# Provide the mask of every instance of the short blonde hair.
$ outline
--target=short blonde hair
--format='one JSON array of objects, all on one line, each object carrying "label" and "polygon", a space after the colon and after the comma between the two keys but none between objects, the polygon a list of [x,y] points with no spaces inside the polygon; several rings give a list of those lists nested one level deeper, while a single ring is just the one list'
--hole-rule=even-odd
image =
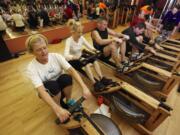
[{"label": "short blonde hair", "polygon": [[33,52],[33,45],[38,42],[43,41],[45,41],[46,45],[48,45],[48,41],[46,37],[44,35],[40,34],[35,34],[30,36],[26,39],[26,40],[25,44],[28,52],[31,53]]},{"label": "short blonde hair", "polygon": [[77,31],[79,27],[82,29],[83,29],[83,27],[81,23],[74,20],[75,19],[70,19],[67,24],[68,27],[70,28],[71,32],[77,32]]}]

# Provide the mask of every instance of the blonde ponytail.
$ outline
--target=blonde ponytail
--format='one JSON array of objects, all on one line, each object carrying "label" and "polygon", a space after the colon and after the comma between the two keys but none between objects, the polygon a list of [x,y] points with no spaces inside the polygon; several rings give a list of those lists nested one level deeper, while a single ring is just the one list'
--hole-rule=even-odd
[{"label": "blonde ponytail", "polygon": [[77,32],[77,31],[79,27],[82,28],[82,24],[81,23],[74,20],[75,19],[70,19],[67,24],[68,27],[70,28],[71,32]]},{"label": "blonde ponytail", "polygon": [[69,27],[71,27],[75,24],[75,20],[74,19],[70,19],[67,23],[68,28]]}]

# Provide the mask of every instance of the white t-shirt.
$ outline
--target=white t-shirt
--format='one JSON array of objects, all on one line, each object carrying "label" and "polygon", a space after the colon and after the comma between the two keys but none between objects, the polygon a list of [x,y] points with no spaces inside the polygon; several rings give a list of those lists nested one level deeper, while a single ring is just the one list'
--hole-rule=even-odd
[{"label": "white t-shirt", "polygon": [[43,85],[43,81],[44,82],[51,80],[56,80],[60,75],[64,73],[64,71],[68,70],[71,66],[65,59],[62,55],[55,53],[49,53],[48,56],[48,63],[44,64],[39,63],[35,58],[30,62],[27,68],[27,74],[28,76],[31,80],[35,87],[36,88]]},{"label": "white t-shirt", "polygon": [[79,38],[78,42],[74,41],[75,40],[71,37],[73,36],[69,37],[66,41],[65,49],[64,54],[65,58],[69,61],[69,60],[73,59],[74,56],[79,57],[82,55],[82,48],[84,44],[88,49],[92,50],[95,48],[90,44],[89,44],[87,40],[82,36]]},{"label": "white t-shirt", "polygon": [[12,15],[12,19],[14,20],[16,28],[17,27],[23,27],[25,25],[23,21],[24,19],[22,15],[18,14],[16,14],[16,13]]}]

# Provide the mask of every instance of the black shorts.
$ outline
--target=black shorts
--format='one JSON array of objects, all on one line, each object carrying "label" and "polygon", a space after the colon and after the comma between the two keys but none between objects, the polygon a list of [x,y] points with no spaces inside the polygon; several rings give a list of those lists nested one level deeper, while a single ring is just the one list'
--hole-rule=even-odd
[{"label": "black shorts", "polygon": [[95,48],[101,52],[103,53],[104,48],[108,45],[105,45],[103,46],[96,44],[93,45],[94,47]]},{"label": "black shorts", "polygon": [[[76,69],[78,71],[85,75],[86,75],[86,73],[82,68],[88,64],[89,63],[84,64],[81,62],[79,61],[81,60],[71,60],[69,61],[68,61],[72,67]],[[89,62],[89,61],[88,60],[88,62]]]},{"label": "black shorts", "polygon": [[44,85],[47,91],[51,96],[55,96],[56,95],[64,89],[65,87],[73,85],[72,84],[72,77],[70,75],[66,74],[62,74],[58,79],[54,81],[50,81],[44,82]]},{"label": "black shorts", "polygon": [[84,66],[90,63],[94,63],[97,59],[96,57],[90,57],[92,56],[88,54],[88,55],[84,52],[83,52],[81,57],[86,59],[87,62],[84,63]]},{"label": "black shorts", "polygon": [[72,60],[68,61],[74,68],[78,70],[82,69],[82,67],[83,67],[90,63],[94,63],[96,60],[96,58],[92,57],[91,59],[91,55],[87,53],[86,55],[86,52],[82,52],[81,58],[84,58],[86,62],[82,62],[78,59],[76,60]]},{"label": "black shorts", "polygon": [[102,46],[98,45],[94,45],[94,47],[102,53],[101,57],[99,58],[103,61],[109,61],[109,60],[111,57],[111,55],[107,56],[104,55],[104,49],[107,45]]},{"label": "black shorts", "polygon": [[72,67],[73,67],[78,70],[79,70],[80,68],[81,70],[84,65],[79,61],[81,60],[71,60],[69,61],[68,61]]}]

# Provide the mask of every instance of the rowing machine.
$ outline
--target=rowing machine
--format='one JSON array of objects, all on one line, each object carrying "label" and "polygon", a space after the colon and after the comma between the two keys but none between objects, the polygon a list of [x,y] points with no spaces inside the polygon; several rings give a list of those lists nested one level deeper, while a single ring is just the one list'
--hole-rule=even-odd
[{"label": "rowing machine", "polygon": [[[164,119],[170,115],[169,111],[170,113],[171,108],[166,105],[162,106],[159,105],[162,103],[137,89],[131,85],[123,81],[118,83],[120,84],[117,89],[113,90],[104,91],[100,92],[94,92],[95,95],[103,95],[108,101],[111,105],[121,116],[121,117],[126,118],[129,122],[133,124],[133,125],[136,129],[140,130],[141,133],[147,134],[151,134],[151,130],[152,131],[156,128],[162,123]],[[155,114],[162,114],[161,118],[156,118],[159,116],[158,115],[154,117]],[[154,122],[156,123],[155,126],[151,126],[151,124],[153,123],[150,122]],[[152,105],[151,102],[155,102],[157,103],[156,105]],[[88,52],[86,52],[90,55],[92,53]],[[161,110],[163,110],[163,114],[162,112]],[[145,126],[146,124],[149,126]],[[149,100],[144,100],[147,99]],[[120,93],[120,97],[119,95]]]},{"label": "rowing machine", "polygon": [[165,104],[155,99],[150,96],[139,90],[133,86],[127,83],[122,81],[120,84],[120,86],[119,90],[114,92],[108,93],[95,93],[98,95],[102,95],[105,99],[110,105],[114,113],[122,118],[123,118],[134,127],[143,134],[152,134],[152,133],[170,114],[170,110],[171,112],[172,108]]},{"label": "rowing machine", "polygon": [[[120,130],[116,124],[109,118],[103,115],[99,114],[91,114],[90,116],[85,112],[83,107],[80,107],[83,105],[81,105],[84,100],[84,99],[82,96],[73,106],[68,109],[68,111],[72,114],[70,115],[74,115],[73,118],[74,119],[69,119],[69,121],[65,123],[61,123],[58,118],[57,120],[56,118],[56,124],[61,124],[61,126],[69,130],[70,134],[71,135],[85,135],[89,134],[100,135],[122,135],[122,134]],[[74,113],[77,108],[81,108],[79,110],[79,112],[75,117]]]},{"label": "rowing machine", "polygon": [[173,88],[178,82],[177,76],[175,76],[170,72],[167,71],[151,65],[147,63],[143,63],[135,67],[124,73],[119,73],[115,74],[121,79],[129,83],[146,92],[152,95],[158,99],[161,100],[166,100],[166,99],[168,95],[172,90]]}]

